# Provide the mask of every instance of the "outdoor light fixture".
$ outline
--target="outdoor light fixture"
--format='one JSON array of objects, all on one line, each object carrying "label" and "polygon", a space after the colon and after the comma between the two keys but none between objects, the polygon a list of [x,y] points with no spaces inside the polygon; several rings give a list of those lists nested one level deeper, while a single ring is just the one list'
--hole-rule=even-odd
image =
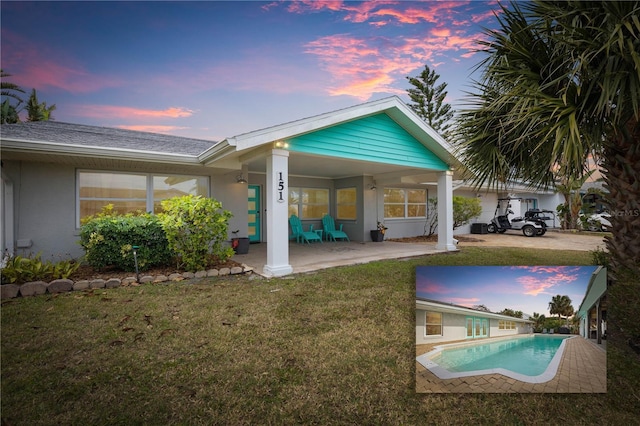
[{"label": "outdoor light fixture", "polygon": [[248,183],[247,179],[245,179],[242,173],[236,176],[237,182],[238,183],[244,184]]},{"label": "outdoor light fixture", "polygon": [[374,191],[377,189],[376,185],[374,184],[369,184],[368,189]]},{"label": "outdoor light fixture", "polygon": [[278,148],[288,148],[289,144],[283,141],[278,141],[276,142],[275,143],[275,147]]}]

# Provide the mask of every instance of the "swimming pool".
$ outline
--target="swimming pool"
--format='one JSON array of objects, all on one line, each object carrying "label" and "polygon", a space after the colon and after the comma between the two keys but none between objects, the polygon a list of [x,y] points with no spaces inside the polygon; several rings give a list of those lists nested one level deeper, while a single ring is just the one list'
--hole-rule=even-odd
[{"label": "swimming pool", "polygon": [[566,339],[574,336],[527,335],[493,339],[488,341],[438,346],[428,353],[417,357],[417,361],[441,379],[447,379],[477,375],[498,373],[527,383],[541,383],[551,380],[556,374],[564,349]]}]

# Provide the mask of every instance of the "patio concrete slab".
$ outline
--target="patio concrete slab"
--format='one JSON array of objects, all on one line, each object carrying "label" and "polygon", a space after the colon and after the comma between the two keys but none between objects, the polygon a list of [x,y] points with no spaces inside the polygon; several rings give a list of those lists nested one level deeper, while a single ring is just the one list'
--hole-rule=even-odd
[{"label": "patio concrete slab", "polygon": [[[384,241],[382,242],[328,242],[307,244],[291,242],[289,246],[289,259],[294,273],[304,273],[339,266],[367,263],[373,261],[389,259],[399,259],[447,252],[435,249],[435,243],[405,243]],[[267,243],[250,244],[249,253],[242,255],[234,255],[233,260],[247,265],[253,268],[255,272],[261,274],[267,259]]]},{"label": "patio concrete slab", "polygon": [[[381,242],[330,242],[303,244],[293,242],[289,243],[289,252],[290,262],[294,273],[303,273],[338,266],[342,266],[369,262],[378,260],[408,258],[445,252],[435,248],[435,242],[404,242],[385,241]],[[458,244],[458,249],[462,250],[466,247],[520,247],[538,249],[571,250],[590,251],[605,247],[603,236],[599,234],[561,232],[551,230],[541,237],[526,237],[520,233],[510,232],[503,234],[473,234],[461,235],[461,240]],[[234,256],[233,260],[247,265],[253,268],[255,272],[261,274],[267,258],[267,243],[251,244],[248,254]],[[471,239],[476,241],[465,241]]]}]

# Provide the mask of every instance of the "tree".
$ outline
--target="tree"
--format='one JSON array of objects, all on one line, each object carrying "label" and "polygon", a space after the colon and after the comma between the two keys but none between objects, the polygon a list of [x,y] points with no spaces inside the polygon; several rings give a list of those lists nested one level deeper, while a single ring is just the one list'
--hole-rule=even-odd
[{"label": "tree", "polygon": [[535,322],[534,323],[534,329],[535,331],[539,331],[542,329],[546,319],[544,314],[540,314],[535,312],[534,311],[530,319]]},{"label": "tree", "polygon": [[437,80],[441,77],[433,71],[426,64],[424,70],[416,77],[406,77],[410,83],[414,88],[406,89],[412,102],[408,106],[434,129],[448,140],[448,130],[450,126],[449,122],[453,117],[453,112],[450,104],[444,102],[447,94],[446,89],[448,83],[437,84]]},{"label": "tree", "polygon": [[515,311],[509,308],[506,308],[501,311],[497,313],[500,314],[510,316],[516,318],[523,318],[523,312],[521,311]]},{"label": "tree", "polygon": [[565,197],[565,203],[558,210],[562,225],[564,229],[576,229],[580,211],[582,207],[582,195],[579,193],[581,188],[587,180],[596,170],[590,170],[581,177],[577,178],[569,176],[563,176],[559,177],[559,183],[556,184],[556,190]]},{"label": "tree", "polygon": [[32,89],[32,91],[26,106],[27,112],[28,114],[27,121],[47,121],[53,118],[50,113],[56,109],[56,105],[47,106],[46,102],[39,103],[35,89]]},{"label": "tree", "polygon": [[636,18],[640,13],[640,3],[636,1],[585,2],[577,1],[554,2],[548,1],[536,1],[520,5],[514,2],[507,8],[503,7],[498,30],[487,30],[488,41],[479,42],[488,57],[479,65],[483,70],[481,81],[476,83],[479,94],[471,94],[470,109],[460,115],[461,140],[459,153],[473,173],[474,180],[479,185],[486,182],[496,186],[511,179],[523,180],[537,187],[552,187],[557,173],[576,177],[584,174],[589,155],[602,156],[603,173],[608,193],[606,200],[612,213],[612,236],[607,239],[607,246],[612,255],[612,278],[626,276],[625,282],[637,283],[640,276],[640,213],[636,200],[640,199],[640,124],[640,21]]},{"label": "tree", "polygon": [[[17,85],[6,81],[4,79],[11,76],[11,74],[5,73],[4,70],[0,69],[0,78],[2,78],[1,85],[1,96],[5,98],[0,106],[1,110],[1,124],[10,124],[19,122],[19,107],[24,102],[20,94],[25,91]],[[12,100],[14,101],[12,105]]]},{"label": "tree", "polygon": [[482,209],[480,199],[476,198],[471,198],[459,196],[453,196],[453,230],[468,223],[472,219],[479,216],[482,212]]},{"label": "tree", "polygon": [[[459,196],[453,196],[453,230],[467,223],[472,219],[480,215],[482,211],[480,200],[476,198],[470,198]],[[424,235],[433,235],[437,228],[437,198],[431,198],[428,200],[429,212],[424,228]]]},{"label": "tree", "polygon": [[479,304],[481,305],[476,305],[472,306],[472,310],[473,309],[486,312],[490,312],[490,310],[483,304]]},{"label": "tree", "polygon": [[549,311],[551,315],[557,314],[559,320],[563,316],[567,317],[567,318],[573,314],[574,310],[571,304],[571,299],[566,295],[561,295],[557,295],[552,297],[552,299],[549,303]]}]

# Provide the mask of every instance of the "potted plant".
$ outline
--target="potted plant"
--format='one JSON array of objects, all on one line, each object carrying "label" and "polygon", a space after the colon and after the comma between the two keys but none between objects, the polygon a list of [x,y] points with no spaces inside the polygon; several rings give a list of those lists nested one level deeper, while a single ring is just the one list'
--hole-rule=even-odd
[{"label": "potted plant", "polygon": [[237,237],[239,230],[231,231],[234,235],[231,241],[231,246],[236,254],[247,254],[249,250],[249,238],[245,237]]},{"label": "potted plant", "polygon": [[381,242],[384,240],[384,236],[387,229],[388,229],[382,222],[378,222],[377,225],[377,229],[375,230],[371,230],[370,233],[372,241],[377,242]]}]

